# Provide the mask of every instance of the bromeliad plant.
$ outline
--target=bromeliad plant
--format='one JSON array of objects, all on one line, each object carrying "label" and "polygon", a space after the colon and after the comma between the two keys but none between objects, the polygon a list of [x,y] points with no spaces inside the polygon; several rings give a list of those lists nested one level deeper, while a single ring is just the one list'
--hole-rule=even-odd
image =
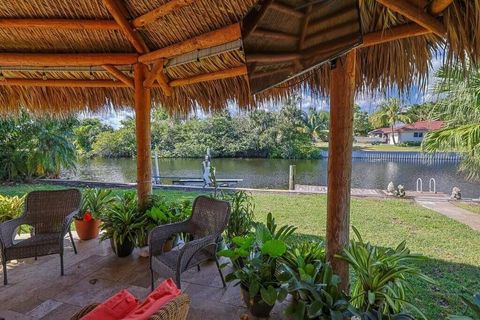
[{"label": "bromeliad plant", "polygon": [[270,212],[266,224],[256,224],[254,232],[242,237],[234,237],[232,240],[234,244],[232,248],[221,251],[218,255],[227,257],[231,259],[234,265],[234,270],[226,277],[228,281],[236,281],[236,285],[240,284],[244,294],[244,299],[247,305],[254,316],[267,316],[277,300],[281,301],[286,297],[287,293],[286,289],[281,287],[282,281],[279,277],[279,259],[284,255],[287,250],[287,241],[297,228],[287,225],[278,228]]},{"label": "bromeliad plant", "polygon": [[125,193],[116,197],[116,198],[102,218],[103,223],[101,228],[104,232],[101,237],[101,240],[110,239],[114,250],[119,256],[123,256],[128,255],[132,252],[135,245],[145,242],[147,222],[148,224],[147,218],[143,213],[138,210],[138,203],[136,193]]},{"label": "bromeliad plant", "polygon": [[87,189],[84,191],[82,196],[83,198],[81,209],[78,214],[75,218],[79,220],[84,220],[88,221],[94,219],[99,219],[108,209],[110,205],[114,202],[114,198],[112,196],[112,191],[108,189],[100,189],[96,188],[94,189]]},{"label": "bromeliad plant", "polygon": [[402,313],[406,307],[417,312],[424,318],[423,314],[412,304],[408,302],[408,293],[413,290],[408,279],[418,278],[430,283],[434,283],[432,279],[422,273],[419,269],[409,263],[426,259],[420,255],[412,254],[406,246],[405,240],[394,249],[376,247],[369,243],[365,243],[356,228],[352,227],[358,241],[352,240],[340,258],[348,262],[354,274],[353,281],[351,285],[351,298],[350,302],[355,309],[352,309],[355,314],[363,319],[407,319],[411,316]]},{"label": "bromeliad plant", "polygon": [[244,191],[240,191],[232,193],[221,192],[218,197],[222,200],[230,202],[231,206],[231,212],[228,225],[225,231],[225,238],[229,241],[235,237],[244,236],[251,232],[254,225],[254,210],[255,206],[253,201],[253,197],[248,193]]}]

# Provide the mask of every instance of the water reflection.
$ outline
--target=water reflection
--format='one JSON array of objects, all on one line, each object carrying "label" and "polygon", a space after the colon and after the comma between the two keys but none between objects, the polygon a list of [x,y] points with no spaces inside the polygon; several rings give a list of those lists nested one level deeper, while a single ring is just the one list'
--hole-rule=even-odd
[{"label": "water reflection", "polygon": [[[428,189],[428,180],[433,177],[437,183],[437,191],[449,193],[454,185],[460,187],[465,197],[480,197],[480,184],[467,182],[462,175],[457,172],[457,164],[450,162],[437,162],[433,163],[400,161],[402,162],[370,161],[354,159],[352,165],[352,186],[358,188],[372,188],[385,189],[387,184],[392,180],[396,185],[402,184],[409,190],[414,190],[417,177],[424,180],[424,189]],[[213,159],[212,163],[217,168],[218,178],[239,178],[245,180],[240,186],[259,188],[288,188],[288,169],[290,164],[295,164],[297,168],[297,183],[313,185],[327,185],[327,160],[292,160],[270,159]],[[79,162],[76,174],[66,174],[66,177],[77,179],[110,182],[136,182],[136,167],[134,159],[91,159]],[[160,172],[161,176],[201,177],[201,159],[159,159]]]}]

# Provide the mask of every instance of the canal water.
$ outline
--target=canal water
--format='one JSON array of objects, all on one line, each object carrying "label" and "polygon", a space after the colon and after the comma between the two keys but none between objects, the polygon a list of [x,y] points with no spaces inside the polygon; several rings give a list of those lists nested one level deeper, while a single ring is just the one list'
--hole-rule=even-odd
[{"label": "canal water", "polygon": [[[428,180],[433,177],[436,181],[437,191],[449,194],[454,186],[461,188],[464,197],[475,198],[480,197],[480,183],[472,183],[467,181],[464,176],[457,171],[457,163],[451,162],[436,162],[432,163],[417,161],[369,161],[358,159],[353,159],[352,186],[356,188],[385,189],[389,182],[393,181],[395,185],[402,184],[409,190],[415,190],[417,178],[422,178],[424,190],[428,190]],[[288,171],[290,163],[296,165],[297,178],[296,183],[310,185],[327,185],[327,159],[313,160],[250,159],[212,159],[212,165],[216,167],[217,178],[232,178],[244,180],[237,186],[257,188],[284,189],[288,188]],[[136,165],[134,159],[91,159],[82,161],[78,164],[76,173],[66,173],[65,178],[109,182],[135,182],[136,176]],[[201,159],[159,159],[160,176],[201,177]]]}]

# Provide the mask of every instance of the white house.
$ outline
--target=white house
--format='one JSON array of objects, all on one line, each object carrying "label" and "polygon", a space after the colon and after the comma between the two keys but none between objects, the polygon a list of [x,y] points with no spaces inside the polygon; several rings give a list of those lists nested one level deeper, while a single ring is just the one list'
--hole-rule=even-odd
[{"label": "white house", "polygon": [[421,143],[426,133],[436,130],[441,129],[444,125],[444,121],[421,121],[411,124],[405,124],[400,126],[394,127],[392,133],[392,128],[380,128],[369,132],[369,136],[374,137],[382,138],[385,143],[391,144],[398,143],[396,144],[407,143]]}]

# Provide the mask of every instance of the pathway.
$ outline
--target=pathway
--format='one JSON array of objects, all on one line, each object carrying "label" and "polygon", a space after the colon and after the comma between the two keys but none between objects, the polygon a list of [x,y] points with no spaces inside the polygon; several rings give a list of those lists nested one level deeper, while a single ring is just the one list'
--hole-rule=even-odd
[{"label": "pathway", "polygon": [[449,198],[444,195],[419,195],[415,197],[415,201],[419,204],[424,207],[435,211],[457,221],[467,225],[474,230],[480,231],[480,215],[469,211],[459,207],[449,202]]}]

